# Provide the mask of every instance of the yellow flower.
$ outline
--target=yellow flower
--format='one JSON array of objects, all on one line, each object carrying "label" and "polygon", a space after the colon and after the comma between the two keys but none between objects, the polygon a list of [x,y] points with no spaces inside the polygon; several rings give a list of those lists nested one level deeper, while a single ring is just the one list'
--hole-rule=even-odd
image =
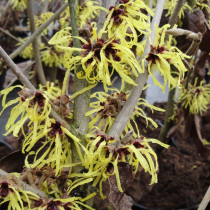
[{"label": "yellow flower", "polygon": [[[30,59],[34,58],[33,57],[33,49],[32,44],[29,44],[20,54],[20,56],[24,58],[25,59],[29,58]],[[23,39],[19,38],[20,40],[19,44],[18,42],[17,45],[18,46],[19,46],[27,40],[29,38],[25,38]]]},{"label": "yellow flower", "polygon": [[[166,16],[171,16],[176,6],[178,0],[167,0],[165,4],[165,7],[164,8],[168,10],[168,14],[167,12]],[[193,10],[189,5],[187,2],[183,4],[182,8],[181,8],[179,13],[178,15],[179,19],[183,18],[185,16],[184,12],[186,11],[184,10],[190,10],[188,11],[193,12]]]},{"label": "yellow flower", "polygon": [[[65,166],[71,163],[71,154],[70,143],[67,136],[71,139],[73,144],[76,144],[79,154],[82,162],[83,159],[81,153],[78,148],[79,148],[78,144],[80,140],[61,125],[61,123],[52,119],[42,125],[37,125],[38,129],[36,133],[33,131],[37,128],[31,127],[32,132],[27,135],[23,143],[22,150],[23,153],[28,152],[30,153],[26,157],[25,163],[26,167],[31,168],[36,168],[34,167],[42,168],[47,165],[54,169],[55,169],[55,175],[60,175]],[[28,160],[30,156],[33,157],[33,161],[31,164]],[[42,144],[37,151],[36,147],[37,143]],[[44,141],[40,140],[43,138],[46,140]]]},{"label": "yellow flower", "polygon": [[[8,107],[12,105],[17,104],[12,108],[10,116],[6,125],[6,135],[12,132],[16,137],[21,129],[24,136],[25,136],[22,147],[22,153],[29,152],[26,157],[25,163],[27,167],[33,168],[37,166],[42,167],[46,165],[50,165],[53,169],[55,167],[56,175],[60,174],[65,164],[71,163],[71,155],[70,144],[67,137],[68,136],[76,146],[81,162],[83,158],[78,144],[80,140],[72,134],[64,127],[58,122],[50,118],[51,109],[50,100],[57,99],[58,95],[62,92],[56,88],[51,83],[51,86],[48,82],[46,87],[41,87],[42,91],[38,91],[34,92],[27,89],[25,89],[21,86],[15,86],[8,89],[2,90],[1,93],[3,96],[2,105],[3,109],[0,114]],[[20,97],[17,98],[6,103],[6,98],[8,94],[12,90],[18,87],[24,90],[19,92]],[[26,122],[29,129],[27,136],[25,133],[23,127]],[[33,163],[29,162],[27,158],[33,156]],[[38,150],[37,145],[40,145]],[[42,139],[45,138],[45,141]]]},{"label": "yellow flower", "polygon": [[[153,14],[152,10],[148,7],[146,5],[142,0],[120,0],[118,5],[114,7],[114,6],[110,7],[108,15],[104,25],[107,26],[108,30],[108,37],[112,37],[114,36],[118,39],[125,45],[132,47],[133,45],[137,44],[138,38],[140,35],[144,34],[148,34],[150,31],[149,17],[141,11],[144,10],[147,12],[151,15],[153,15]],[[126,40],[125,36],[130,38],[130,41]],[[138,30],[139,34],[136,34]]]},{"label": "yellow flower", "polygon": [[[102,37],[103,33],[105,33],[104,28],[100,30],[98,34],[96,33],[96,29],[94,26],[93,30],[93,34],[92,38],[88,41],[81,38],[77,37],[83,43],[82,48],[65,47],[61,44],[68,39],[72,39],[72,37],[65,34],[63,36],[63,29],[58,35],[54,35],[58,38],[56,39],[53,37],[49,42],[49,44],[54,44],[59,48],[66,51],[64,59],[64,65],[68,70],[66,74],[67,78],[69,71],[75,69],[78,71],[76,73],[78,78],[83,79],[87,79],[88,83],[95,84],[100,81],[103,82],[104,87],[107,92],[107,86],[111,86],[111,77],[114,71],[117,71],[123,82],[126,82],[130,84],[136,85],[134,81],[127,75],[125,74],[125,70],[128,66],[136,77],[142,71],[141,67],[136,60],[134,53],[127,47],[117,41],[115,38],[109,39],[106,42]],[[77,51],[81,53],[73,58],[72,53]],[[83,68],[75,68],[81,64]]]},{"label": "yellow flower", "polygon": [[[28,59],[32,59],[34,55],[33,54],[33,48],[32,44],[29,44],[20,54],[20,56],[24,58],[25,59],[30,58]],[[16,44],[18,45],[16,46],[19,46],[23,44],[27,39],[28,41],[28,37],[24,38],[19,38],[20,42]],[[42,42],[39,47],[40,49],[40,50],[44,48],[44,44]]]},{"label": "yellow flower", "polygon": [[200,114],[202,115],[208,109],[208,105],[210,102],[210,84],[204,84],[204,82],[201,82],[199,86],[197,86],[197,79],[194,84],[194,85],[189,84],[189,88],[188,89],[182,88],[180,91],[179,96],[179,100],[181,103],[182,107],[186,108],[184,109],[189,109],[189,112],[192,114]]},{"label": "yellow flower", "polygon": [[56,67],[60,65],[61,65],[61,59],[59,58],[63,57],[60,55],[64,54],[60,51],[62,50],[56,49],[58,48],[51,46],[53,47],[48,47],[46,46],[41,52],[41,57],[42,63],[43,61],[45,65],[51,67]]},{"label": "yellow flower", "polygon": [[[78,21],[80,28],[83,28],[84,25],[90,21],[98,16],[100,12],[100,9],[105,9],[99,6],[98,7],[98,2],[93,0],[84,0],[82,4],[77,6]],[[61,15],[59,19],[59,23],[62,30],[63,29],[69,25],[70,19],[70,12],[68,7]]]},{"label": "yellow flower", "polygon": [[4,203],[8,202],[8,210],[15,210],[26,209],[26,205],[27,207],[27,209],[32,209],[30,208],[31,202],[31,200],[38,200],[39,198],[37,195],[29,191],[25,191],[23,190],[19,187],[18,186],[14,187],[7,182],[8,181],[4,181],[0,183],[0,199],[2,200],[0,203],[1,206]]},{"label": "yellow flower", "polygon": [[[51,111],[51,105],[49,104],[49,100],[47,96],[43,93],[39,92],[38,91],[34,93],[34,92],[27,89],[23,89],[23,87],[19,85],[0,91],[3,96],[2,105],[3,108],[0,114],[1,115],[4,110],[11,105],[18,104],[12,108],[11,113],[6,125],[6,131],[7,131],[5,135],[7,135],[12,132],[14,136],[17,136],[21,128],[23,132],[23,125],[28,121],[26,120],[30,120],[30,123],[34,123],[36,124],[43,121],[43,120],[47,120],[49,119],[49,115]],[[9,92],[13,90],[13,89],[18,87],[22,89],[23,90],[19,92],[20,97],[10,101],[6,104],[6,98]]]},{"label": "yellow flower", "polygon": [[[161,28],[156,27],[157,33],[157,35],[155,41],[154,46],[151,46],[151,50],[149,54],[146,58],[148,62],[148,69],[149,73],[152,77],[155,85],[158,85],[163,91],[164,93],[166,84],[168,83],[169,88],[174,88],[180,85],[180,81],[184,76],[184,75],[187,70],[182,60],[186,59],[190,57],[181,52],[177,47],[173,46],[171,46],[172,37],[170,37],[166,45],[164,41],[165,37],[165,32],[169,26],[170,25],[166,25]],[[158,70],[163,77],[164,79],[164,83],[162,86],[160,83],[156,78],[154,74],[154,70]],[[176,66],[177,71],[172,71],[171,66],[172,65]]]},{"label": "yellow flower", "polygon": [[[52,12],[48,12],[44,13],[39,16],[35,16],[35,22],[36,28],[37,28],[47,21],[47,20],[53,16],[55,14]],[[53,31],[52,30],[53,23],[52,23],[46,28],[45,28],[43,32],[42,33],[42,34],[47,35],[47,34],[49,30]]]},{"label": "yellow flower", "polygon": [[89,21],[99,15],[100,11],[100,9],[104,9],[97,5],[100,4],[96,1],[92,0],[86,0],[82,3],[83,4],[79,6],[79,12],[78,14],[79,24],[81,28]]},{"label": "yellow flower", "polygon": [[208,2],[207,2],[204,0],[200,0],[196,1],[196,3],[194,7],[194,8],[199,10],[200,9],[201,10],[206,9],[208,13],[210,12],[210,8],[209,7]]},{"label": "yellow flower", "polygon": [[27,4],[27,0],[11,0],[10,3],[11,6],[12,4],[12,9],[17,9],[17,10],[22,12],[25,8],[26,10]]},{"label": "yellow flower", "polygon": [[123,191],[121,186],[120,179],[120,175],[118,169],[118,163],[124,162],[132,166],[135,173],[136,173],[140,164],[146,172],[149,172],[152,177],[151,184],[156,183],[157,181],[157,173],[158,167],[157,156],[149,144],[150,142],[159,144],[164,147],[168,149],[168,145],[162,143],[155,139],[148,139],[142,136],[135,138],[131,135],[128,140],[124,140],[124,136],[122,136],[121,140],[116,141],[113,137],[109,137],[103,132],[94,128],[91,133],[87,135],[88,143],[85,149],[83,146],[84,152],[85,150],[84,165],[88,171],[82,174],[70,174],[70,177],[90,177],[94,178],[93,185],[95,188],[99,183],[100,194],[102,198],[105,198],[102,191],[102,182],[108,179],[109,176],[114,175],[116,176],[117,184],[119,191],[122,192]]},{"label": "yellow flower", "polygon": [[49,80],[46,85],[46,86],[39,85],[39,90],[43,92],[45,92],[45,93],[49,99],[53,100],[60,96],[61,96],[61,90],[58,86],[57,88],[53,82],[49,82]]},{"label": "yellow flower", "polygon": [[[85,116],[90,116],[91,120],[89,124],[89,126],[90,130],[93,126],[97,126],[99,129],[105,131],[103,132],[108,132],[109,129],[112,125],[116,117],[123,107],[130,94],[129,92],[124,93],[116,89],[108,89],[113,92],[110,95],[104,92],[97,92],[92,94],[90,98],[95,98],[94,102],[90,103],[91,110],[85,114],[87,115]],[[148,122],[150,122],[155,127],[157,127],[157,124],[149,117],[146,114],[142,108],[144,106],[149,107],[151,110],[164,111],[164,110],[149,104],[145,99],[140,98],[138,103],[135,108],[131,117],[125,128],[125,133],[128,133],[129,131],[133,131],[133,136],[136,137],[140,135],[137,123],[135,122],[136,118],[140,117],[145,119],[148,126]]]},{"label": "yellow flower", "polygon": [[59,21],[58,19],[60,26],[60,28],[63,29],[67,27],[68,27],[68,26],[70,22],[70,11],[68,6],[60,16]]}]

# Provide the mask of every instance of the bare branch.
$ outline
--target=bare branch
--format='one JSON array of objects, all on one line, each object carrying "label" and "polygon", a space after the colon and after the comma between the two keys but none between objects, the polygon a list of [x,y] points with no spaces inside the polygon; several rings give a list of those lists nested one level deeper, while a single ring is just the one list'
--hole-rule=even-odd
[{"label": "bare branch", "polygon": [[[34,56],[36,64],[36,69],[39,79],[39,80],[42,85],[46,85],[46,80],[45,75],[44,73],[42,64],[40,55],[39,48],[38,35],[33,41],[32,43],[33,47]],[[33,7],[32,2],[31,0],[27,0],[27,9],[30,25],[31,34],[32,33],[34,33],[36,31],[34,17]]]},{"label": "bare branch", "polygon": [[[90,92],[91,91],[87,91],[75,98],[74,103],[74,122],[75,126],[79,128],[79,130],[81,133],[81,135],[85,135],[87,131],[88,127],[89,118],[87,117],[85,117],[85,113],[89,110]],[[75,36],[79,36],[78,26],[76,10],[76,0],[69,0],[70,10],[71,19],[72,35]],[[76,92],[88,86],[88,82],[85,80],[78,79],[76,75],[75,74],[74,81],[74,92]],[[80,43],[79,39],[75,39],[74,37],[73,41],[73,45],[78,48],[80,47]],[[82,67],[77,67],[80,68]]]},{"label": "bare branch", "polygon": [[210,201],[210,185],[202,201],[199,206],[198,210],[205,210],[207,206]]},{"label": "bare branch", "polygon": [[18,42],[22,42],[20,40],[13,35],[7,30],[5,30],[1,27],[0,26],[0,31],[1,31],[5,34],[9,36],[13,39],[17,41]]},{"label": "bare branch", "polygon": [[10,68],[17,77],[21,82],[24,85],[28,88],[33,90],[37,90],[35,88],[27,78],[18,67],[11,59],[0,45],[0,55],[3,59],[7,65],[7,66],[11,67]]},{"label": "bare branch", "polygon": [[187,0],[179,0],[179,2],[178,0],[175,8],[170,18],[169,23],[171,25],[171,29],[177,22],[178,18],[178,16],[182,7],[186,1]]}]

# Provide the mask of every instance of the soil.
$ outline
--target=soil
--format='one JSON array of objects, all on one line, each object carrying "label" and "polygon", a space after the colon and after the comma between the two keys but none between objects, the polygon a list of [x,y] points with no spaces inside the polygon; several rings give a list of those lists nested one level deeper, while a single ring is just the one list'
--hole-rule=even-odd
[{"label": "soil", "polygon": [[[178,130],[168,143],[171,145],[169,149],[164,149],[159,156],[159,166],[158,183],[152,186],[148,185],[150,177],[141,172],[139,176],[137,175],[135,182],[127,192],[127,194],[134,198],[135,204],[133,208],[134,210],[143,209],[168,210],[177,209],[197,209],[210,183],[210,163],[202,158],[197,151],[195,146],[190,139],[184,139]],[[202,132],[203,138],[210,140],[209,125],[210,121],[205,119]],[[157,138],[161,128],[155,129],[151,127],[148,127],[145,136],[150,137]],[[160,112],[155,112],[153,116],[160,125],[164,122],[164,118],[165,114]],[[5,157],[10,151],[7,147],[0,143],[0,158]],[[141,130],[143,133],[145,130],[145,122],[139,120],[138,123]],[[164,108],[166,107],[166,103],[158,103],[157,106]],[[100,207],[96,209],[101,209]]]},{"label": "soil", "polygon": [[[164,149],[159,156],[159,166],[158,183],[153,186],[152,190],[141,198],[139,202],[135,205],[134,209],[153,209],[157,210],[186,209],[197,209],[199,204],[204,196],[210,184],[210,163],[202,158],[198,152],[195,146],[190,139],[184,139],[180,131],[177,131],[171,139],[170,138],[169,144],[171,145],[169,149]],[[205,120],[203,124],[202,134],[204,138],[210,141],[210,133],[208,129],[210,122],[209,120]],[[149,137],[157,138],[161,129],[160,129],[150,130],[144,134]],[[160,124],[164,122],[164,113],[155,112],[153,116]],[[161,108],[165,108],[166,104],[164,103],[155,104]],[[141,129],[144,123],[139,123]]]}]

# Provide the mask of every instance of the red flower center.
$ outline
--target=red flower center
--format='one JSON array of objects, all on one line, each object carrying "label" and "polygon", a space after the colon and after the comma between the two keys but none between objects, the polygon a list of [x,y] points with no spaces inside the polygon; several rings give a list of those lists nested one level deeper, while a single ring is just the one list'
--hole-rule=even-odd
[{"label": "red flower center", "polygon": [[58,132],[61,136],[63,133],[63,131],[61,127],[61,123],[57,121],[55,123],[51,123],[51,130],[48,134],[52,137],[56,136],[56,135]]},{"label": "red flower center", "polygon": [[42,107],[44,106],[45,97],[43,96],[41,92],[37,92],[36,91],[35,96],[33,99],[34,103],[38,103],[39,106]]},{"label": "red flower center", "polygon": [[2,198],[6,198],[8,196],[9,192],[10,188],[9,190],[9,185],[7,181],[3,181],[0,185],[1,185],[0,190],[0,195]]}]

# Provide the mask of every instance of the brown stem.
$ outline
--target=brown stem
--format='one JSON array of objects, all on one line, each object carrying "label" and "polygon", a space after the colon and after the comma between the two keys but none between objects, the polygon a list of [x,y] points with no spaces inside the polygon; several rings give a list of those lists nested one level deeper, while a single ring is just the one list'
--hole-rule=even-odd
[{"label": "brown stem", "polygon": [[[176,90],[174,87],[173,89],[169,91],[167,106],[165,118],[164,124],[163,128],[162,128],[158,138],[161,142],[166,142],[166,137],[169,130],[173,124],[171,120],[169,119],[173,116],[174,110],[175,101],[174,98]],[[160,152],[162,149],[162,147],[160,147]]]},{"label": "brown stem", "polygon": [[171,25],[171,29],[177,22],[178,18],[178,16],[182,7],[186,1],[187,0],[180,0],[178,1],[177,2],[177,3],[173,12],[173,13],[170,18],[169,23]]},{"label": "brown stem", "polygon": [[0,55],[3,59],[4,61],[10,68],[17,77],[21,82],[24,85],[28,88],[34,90],[36,90],[34,86],[32,84],[27,78],[21,71],[18,66],[14,63],[4,50],[0,45]]},{"label": "brown stem", "polygon": [[0,27],[0,31],[1,31],[5,34],[9,36],[13,39],[17,41],[18,42],[22,42],[20,40],[13,35],[7,30],[4,30],[4,29]]},{"label": "brown stem", "polygon": [[[45,75],[44,73],[42,64],[41,59],[39,48],[38,35],[33,41],[32,43],[34,55],[36,65],[36,69],[39,79],[39,80],[42,85],[46,85],[46,80]],[[31,0],[27,0],[27,9],[30,25],[30,29],[32,34],[33,33],[36,31],[34,18],[34,14],[33,9],[32,2]]]}]

